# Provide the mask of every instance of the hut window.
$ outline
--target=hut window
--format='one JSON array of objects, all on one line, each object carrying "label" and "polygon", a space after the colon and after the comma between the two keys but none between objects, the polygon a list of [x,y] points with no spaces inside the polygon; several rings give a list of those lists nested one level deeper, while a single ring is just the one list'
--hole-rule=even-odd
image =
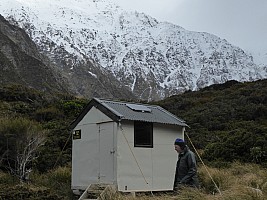
[{"label": "hut window", "polygon": [[134,124],[134,147],[140,147],[153,148],[153,123],[143,122],[135,121]]}]

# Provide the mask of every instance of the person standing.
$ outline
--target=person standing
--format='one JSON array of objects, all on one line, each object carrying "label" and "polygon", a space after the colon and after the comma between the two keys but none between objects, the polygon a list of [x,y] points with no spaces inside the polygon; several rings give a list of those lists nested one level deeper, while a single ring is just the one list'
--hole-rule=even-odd
[{"label": "person standing", "polygon": [[178,154],[178,158],[176,166],[176,170],[174,184],[174,190],[178,190],[181,186],[189,186],[197,188],[199,188],[199,183],[197,173],[197,165],[195,155],[189,148],[186,144],[184,140],[180,138],[177,138],[174,143],[175,149],[176,150]]}]

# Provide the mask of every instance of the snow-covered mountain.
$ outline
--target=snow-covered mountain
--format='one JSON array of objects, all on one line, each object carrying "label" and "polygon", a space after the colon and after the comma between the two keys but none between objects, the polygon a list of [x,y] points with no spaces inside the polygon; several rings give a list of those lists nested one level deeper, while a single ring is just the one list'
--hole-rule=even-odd
[{"label": "snow-covered mountain", "polygon": [[249,53],[252,55],[254,63],[260,66],[261,70],[262,68],[264,72],[265,70],[265,77],[266,79],[267,64],[267,52],[259,53],[251,52],[253,53]]},{"label": "snow-covered mountain", "polygon": [[[159,21],[143,13],[125,11],[110,0],[1,0],[0,7],[0,13],[9,21],[22,27],[36,43],[41,51],[45,54],[65,72],[69,75],[70,79],[75,77],[75,85],[78,93],[86,96],[86,78],[97,78],[96,68],[86,67],[88,61],[98,63],[101,67],[97,70],[114,77],[141,99],[154,100],[161,99],[171,95],[188,90],[195,90],[216,83],[222,83],[228,80],[249,81],[266,78],[267,74],[266,66],[254,64],[252,56],[247,54],[241,49],[214,35],[206,33],[189,31],[177,25]],[[83,75],[83,80],[79,80],[79,75]]]}]

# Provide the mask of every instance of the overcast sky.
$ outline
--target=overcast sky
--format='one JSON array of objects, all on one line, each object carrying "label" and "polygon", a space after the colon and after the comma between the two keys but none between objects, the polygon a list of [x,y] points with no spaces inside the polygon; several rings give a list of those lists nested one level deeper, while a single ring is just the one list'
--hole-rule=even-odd
[{"label": "overcast sky", "polygon": [[123,8],[135,10],[146,13],[160,21],[168,21],[183,27],[188,30],[202,32],[206,32],[214,34],[245,50],[264,53],[267,53],[267,0],[113,0],[116,2]]}]

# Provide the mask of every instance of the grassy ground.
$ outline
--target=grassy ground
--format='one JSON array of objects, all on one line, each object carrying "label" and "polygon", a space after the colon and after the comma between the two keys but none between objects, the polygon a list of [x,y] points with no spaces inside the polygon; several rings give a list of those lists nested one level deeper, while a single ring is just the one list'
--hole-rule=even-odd
[{"label": "grassy ground", "polygon": [[[168,192],[154,193],[136,193],[135,199],[130,193],[116,193],[115,195],[111,195],[110,199],[127,200],[132,200],[136,199],[143,200],[161,200],[165,199],[194,200],[263,200],[267,199],[267,172],[266,168],[263,168],[258,165],[248,164],[234,163],[230,166],[222,169],[208,167],[208,170],[219,189],[219,192],[216,188],[213,182],[210,178],[204,166],[199,166],[199,176],[201,184],[201,189],[183,188],[177,193]],[[21,183],[15,178],[8,174],[2,173],[0,171],[0,199],[67,199],[78,199],[74,197],[70,189],[71,169],[68,167],[62,167],[45,174],[40,174],[34,173],[31,175],[31,179],[29,183]]]},{"label": "grassy ground", "polygon": [[267,170],[256,165],[248,164],[233,163],[229,168],[222,169],[212,168],[208,168],[208,170],[219,189],[218,191],[209,176],[204,166],[199,167],[199,177],[201,181],[201,189],[186,188],[182,188],[177,194],[171,193],[167,194],[159,193],[146,195],[140,194],[136,194],[137,198],[133,198],[132,196],[128,195],[117,194],[116,199],[119,199],[134,200],[132,199],[149,200],[177,199],[182,200],[263,200],[267,199]]}]

